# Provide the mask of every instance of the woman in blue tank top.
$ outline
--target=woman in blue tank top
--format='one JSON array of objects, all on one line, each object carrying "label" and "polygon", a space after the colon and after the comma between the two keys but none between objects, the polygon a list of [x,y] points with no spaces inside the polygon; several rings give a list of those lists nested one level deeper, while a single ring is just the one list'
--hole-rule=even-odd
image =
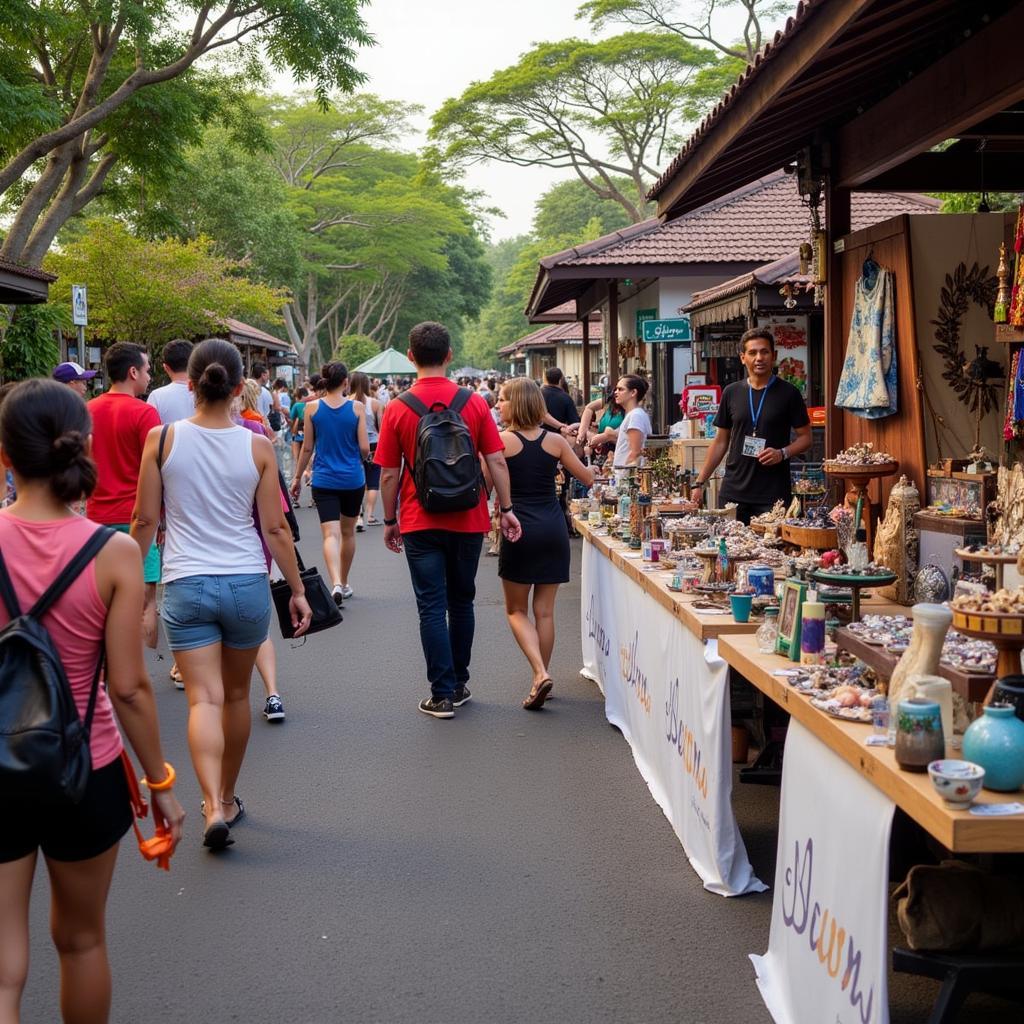
[{"label": "woman in blue tank top", "polygon": [[364,461],[370,452],[364,405],[345,396],[344,392],[349,373],[343,363],[335,362],[322,367],[322,377],[327,390],[322,398],[306,404],[304,412],[304,440],[292,481],[291,492],[296,501],[300,492],[302,475],[314,452],[316,456],[312,476],[312,495],[317,508],[322,530],[325,566],[332,583],[334,600],[339,605],[353,594],[348,578],[355,552],[355,528],[365,489]]}]

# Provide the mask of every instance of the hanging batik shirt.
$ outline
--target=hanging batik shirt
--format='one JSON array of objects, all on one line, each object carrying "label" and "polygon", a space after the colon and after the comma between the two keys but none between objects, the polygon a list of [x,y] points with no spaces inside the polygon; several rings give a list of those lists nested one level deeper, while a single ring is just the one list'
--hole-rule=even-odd
[{"label": "hanging batik shirt", "polygon": [[834,404],[861,418],[876,419],[895,414],[897,410],[897,363],[892,273],[870,264],[856,284],[854,307],[845,359]]}]

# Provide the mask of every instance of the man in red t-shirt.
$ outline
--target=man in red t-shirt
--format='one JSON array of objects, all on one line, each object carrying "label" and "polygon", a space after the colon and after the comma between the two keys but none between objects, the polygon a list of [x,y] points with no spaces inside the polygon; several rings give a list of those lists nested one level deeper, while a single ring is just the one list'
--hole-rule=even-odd
[{"label": "man in red t-shirt", "polygon": [[[374,461],[382,467],[381,490],[387,548],[397,553],[404,547],[418,608],[421,638],[432,695],[418,704],[422,712],[437,718],[454,718],[454,709],[471,699],[467,684],[475,624],[474,612],[475,578],[484,534],[490,530],[490,516],[483,488],[477,507],[461,512],[429,513],[419,503],[412,473],[401,469],[413,466],[419,417],[401,401],[391,401],[385,408]],[[459,387],[444,376],[452,356],[448,330],[440,323],[424,322],[411,329],[408,357],[417,365],[417,380],[409,392],[428,407],[450,405]],[[508,471],[503,453],[504,447],[485,401],[474,393],[460,413],[489,469],[500,504],[502,532],[509,541],[517,541],[522,529],[512,510]]]},{"label": "man in red t-shirt", "polygon": [[[109,390],[87,403],[93,426],[92,456],[98,468],[97,485],[86,506],[87,518],[128,533],[135,503],[142,453],[148,432],[161,422],[155,407],[141,400],[150,383],[149,357],[145,349],[134,343],[118,342],[107,351],[104,360]],[[155,649],[157,641],[156,608],[156,585],[160,579],[160,561],[159,550],[155,543],[144,557],[145,596],[143,614],[144,637],[148,646]]]}]

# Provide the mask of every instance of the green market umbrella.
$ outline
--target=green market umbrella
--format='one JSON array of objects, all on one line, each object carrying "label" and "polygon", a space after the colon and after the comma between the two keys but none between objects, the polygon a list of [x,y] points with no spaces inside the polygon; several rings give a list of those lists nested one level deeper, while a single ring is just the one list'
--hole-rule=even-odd
[{"label": "green market umbrella", "polygon": [[402,375],[416,375],[416,367],[406,356],[390,347],[356,367],[354,370],[377,376]]}]

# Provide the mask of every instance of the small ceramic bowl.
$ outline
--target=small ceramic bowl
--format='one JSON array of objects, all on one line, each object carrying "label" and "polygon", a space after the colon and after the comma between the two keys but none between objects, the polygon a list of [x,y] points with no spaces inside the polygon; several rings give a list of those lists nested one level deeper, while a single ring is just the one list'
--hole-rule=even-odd
[{"label": "small ceramic bowl", "polygon": [[985,775],[984,769],[979,765],[968,761],[949,759],[932,761],[928,766],[928,772],[935,789],[952,808],[966,809],[981,790]]}]

